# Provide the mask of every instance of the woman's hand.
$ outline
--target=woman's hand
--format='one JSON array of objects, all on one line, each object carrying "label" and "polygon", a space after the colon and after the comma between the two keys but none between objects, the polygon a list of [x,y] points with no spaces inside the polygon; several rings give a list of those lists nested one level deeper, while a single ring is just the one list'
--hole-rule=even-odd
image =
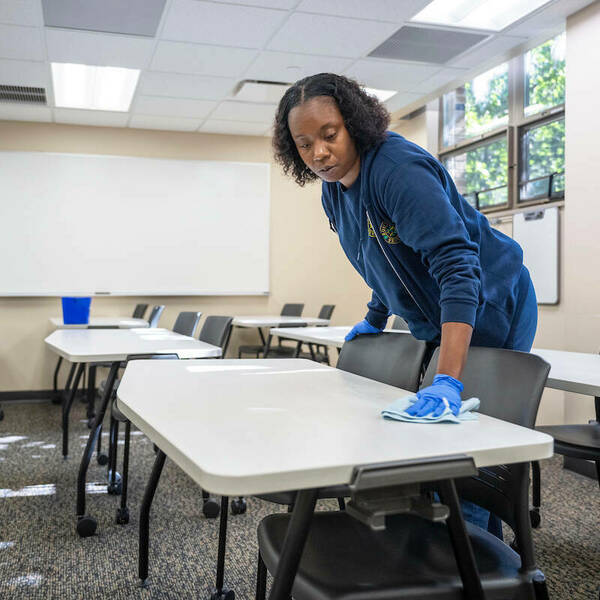
[{"label": "woman's hand", "polygon": [[365,319],[354,326],[349,333],[345,336],[345,340],[349,341],[353,339],[358,335],[367,334],[372,334],[379,333],[383,330],[377,328],[372,325]]},{"label": "woman's hand", "polygon": [[444,413],[447,407],[456,416],[458,416],[462,401],[460,395],[464,388],[461,382],[448,375],[439,374],[434,377],[432,384],[416,393],[418,400],[404,412],[412,416],[421,417],[428,415],[434,417],[438,417]]}]

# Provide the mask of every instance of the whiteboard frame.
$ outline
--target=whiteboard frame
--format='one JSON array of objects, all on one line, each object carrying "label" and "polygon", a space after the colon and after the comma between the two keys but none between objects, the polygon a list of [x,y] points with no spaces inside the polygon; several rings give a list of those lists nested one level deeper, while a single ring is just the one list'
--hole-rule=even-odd
[{"label": "whiteboard frame", "polygon": [[67,296],[88,297],[184,297],[246,296],[251,297],[261,296],[265,297],[270,295],[271,245],[271,187],[272,183],[271,174],[271,163],[259,161],[225,161],[196,158],[175,158],[167,157],[89,152],[63,152],[36,150],[22,150],[0,149],[0,156],[5,153],[10,154],[32,154],[62,156],[66,155],[83,158],[91,156],[96,157],[106,157],[124,159],[140,159],[165,162],[196,162],[235,165],[246,165],[250,164],[267,166],[267,205],[269,221],[267,245],[267,268],[269,289],[252,291],[236,292],[197,290],[177,290],[173,291],[155,290],[142,290],[134,292],[120,290],[112,291],[97,290],[84,294],[80,290],[74,293],[68,290],[56,290],[40,292],[0,292],[0,298],[26,298],[41,297],[58,298]]}]

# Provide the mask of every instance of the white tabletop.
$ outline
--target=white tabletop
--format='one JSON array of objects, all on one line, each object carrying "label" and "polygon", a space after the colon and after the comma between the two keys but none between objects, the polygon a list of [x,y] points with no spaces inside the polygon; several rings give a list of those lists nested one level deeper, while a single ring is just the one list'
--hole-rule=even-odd
[{"label": "white tabletop", "polygon": [[[346,336],[353,326],[336,326],[334,327],[308,327],[286,328],[271,328],[270,334],[304,342],[332,346],[340,348],[343,346]],[[403,330],[388,329],[387,332],[410,334],[409,330]]]},{"label": "white tabletop", "polygon": [[542,459],[552,456],[554,442],[550,436],[482,415],[479,420],[460,424],[412,424],[384,420],[379,412],[404,392],[397,388],[306,360],[298,359],[247,359],[214,361],[137,361],[128,366],[118,390],[119,406],[123,413],[204,489],[216,494],[235,496],[349,483],[355,465],[461,454],[471,456],[478,467]]},{"label": "white tabletop", "polygon": [[600,355],[556,350],[551,350],[534,348],[531,352],[541,357],[550,364],[551,368],[546,386],[551,388],[583,394],[596,396],[600,396]]},{"label": "white tabletop", "polygon": [[187,358],[212,358],[221,356],[221,348],[165,329],[152,328],[148,329],[58,329],[45,339],[46,344],[55,352],[69,361],[77,363],[86,362],[113,362],[125,360],[130,354],[176,354],[180,359]]},{"label": "white tabletop", "polygon": [[276,327],[284,324],[295,325],[328,325],[331,320],[312,317],[301,317],[274,315],[269,315],[265,316],[237,316],[233,318],[233,326],[254,328],[259,327]]},{"label": "white tabletop", "polygon": [[63,324],[63,317],[54,317],[50,318],[50,322],[55,328],[66,329],[85,329],[91,327],[108,327],[117,329],[140,328],[147,328],[149,325],[145,319],[126,317],[90,317],[88,324]]}]

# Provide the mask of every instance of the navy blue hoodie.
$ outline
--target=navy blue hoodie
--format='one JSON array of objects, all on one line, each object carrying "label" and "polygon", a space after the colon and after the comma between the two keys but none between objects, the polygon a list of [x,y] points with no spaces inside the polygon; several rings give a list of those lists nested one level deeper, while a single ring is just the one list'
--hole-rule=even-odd
[{"label": "navy blue hoodie", "polygon": [[471,207],[458,192],[449,174],[438,160],[421,148],[395,133],[389,131],[386,141],[361,157],[360,175],[348,190],[342,184],[322,182],[322,201],[324,209],[348,258],[373,292],[366,318],[373,326],[383,328],[390,313],[400,315],[407,321],[414,337],[439,343],[442,322],[464,322],[474,327],[472,344],[503,348],[517,305],[519,290],[529,285],[529,276],[524,277],[522,249],[514,240],[492,228],[485,216]]}]

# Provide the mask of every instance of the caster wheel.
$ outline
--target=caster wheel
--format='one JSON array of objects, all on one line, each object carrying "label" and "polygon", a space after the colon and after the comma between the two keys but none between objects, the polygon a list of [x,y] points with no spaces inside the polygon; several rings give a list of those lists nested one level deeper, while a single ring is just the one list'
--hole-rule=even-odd
[{"label": "caster wheel", "polygon": [[110,483],[111,477],[111,473],[109,470],[108,477],[108,481],[107,492],[112,495],[120,495],[122,491],[122,483],[120,474],[117,472],[115,472],[115,476],[114,483]]},{"label": "caster wheel", "polygon": [[541,520],[541,516],[539,510],[534,508],[529,510],[530,521],[532,528],[537,528],[540,526]]},{"label": "caster wheel", "polygon": [[212,498],[208,498],[204,500],[202,510],[205,517],[211,519],[217,518],[220,512],[220,506],[216,499]]},{"label": "caster wheel", "polygon": [[80,537],[89,537],[94,535],[96,531],[97,527],[97,521],[92,517],[86,515],[82,517],[78,518],[77,527],[77,532]]},{"label": "caster wheel", "polygon": [[127,508],[121,509],[123,508],[118,508],[116,512],[116,523],[122,525],[128,524],[129,522],[129,511]]},{"label": "caster wheel", "polygon": [[103,466],[108,464],[108,457],[106,454],[102,453],[97,455],[97,461],[99,465]]},{"label": "caster wheel", "polygon": [[219,591],[214,589],[210,597],[210,600],[235,600],[235,595],[234,591],[224,588]]},{"label": "caster wheel", "polygon": [[244,514],[247,509],[247,504],[245,498],[238,498],[231,501],[231,512],[235,515],[240,514]]}]

